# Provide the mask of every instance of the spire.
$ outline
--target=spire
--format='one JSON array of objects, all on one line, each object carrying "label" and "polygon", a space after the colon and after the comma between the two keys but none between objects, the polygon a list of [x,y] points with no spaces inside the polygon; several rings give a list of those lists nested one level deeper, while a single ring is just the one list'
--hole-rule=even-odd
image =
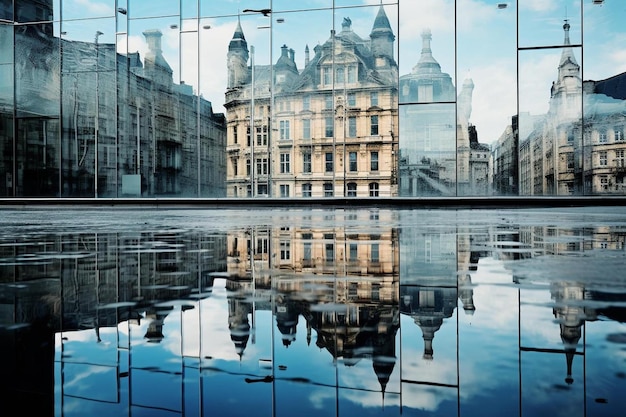
[{"label": "spire", "polygon": [[566,18],[563,26],[564,34],[564,43],[565,47],[562,52],[561,59],[558,67],[562,67],[569,62],[574,65],[578,65],[573,53],[571,46],[569,34],[570,26]]},{"label": "spire", "polygon": [[394,35],[388,18],[385,12],[382,4],[381,4],[374,22],[372,30],[370,36],[379,33],[390,34]]},{"label": "spire", "polygon": [[229,51],[231,51],[234,49],[243,49],[247,50],[247,43],[241,26],[240,17],[238,16],[237,26],[228,47]]},{"label": "spire", "polygon": [[438,62],[434,58],[432,54],[431,45],[432,35],[430,29],[427,29],[422,32],[422,49],[421,53],[420,58],[417,64],[413,69],[413,73],[441,73],[441,68]]},{"label": "spire", "polygon": [[308,43],[305,48],[305,67],[307,67],[310,61],[309,50]]}]

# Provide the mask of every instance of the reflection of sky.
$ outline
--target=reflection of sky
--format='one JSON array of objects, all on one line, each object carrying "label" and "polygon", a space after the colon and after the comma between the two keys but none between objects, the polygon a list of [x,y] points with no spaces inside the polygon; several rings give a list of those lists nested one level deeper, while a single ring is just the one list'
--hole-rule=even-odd
[{"label": "reflection of sky", "polygon": [[[603,317],[585,324],[577,355],[573,362],[573,385],[565,384],[566,360],[553,314],[555,303],[548,282],[584,279],[588,289],[599,282],[605,291],[608,279],[617,294],[624,289],[624,277],[616,274],[607,276],[600,263],[619,271],[623,268],[624,252],[598,249],[567,257],[539,257],[526,261],[502,261],[488,255],[481,258],[471,276],[475,314],[469,315],[457,306],[453,315],[445,320],[433,339],[434,360],[424,362],[422,332],[411,317],[402,315],[396,341],[396,363],[385,398],[385,414],[399,416],[398,403],[406,410],[455,414],[459,398],[461,415],[518,415],[520,402],[525,414],[580,415],[585,397],[588,415],[619,416],[624,403],[621,394],[626,378],[626,325]],[[119,415],[111,411],[118,394],[126,399],[129,377],[117,378],[117,371],[123,372],[129,363],[133,369],[132,398],[145,405],[155,394],[150,385],[158,382],[158,404],[175,410],[183,406],[180,396],[197,395],[202,390],[206,415],[237,406],[241,415],[271,408],[271,399],[275,397],[277,415],[289,415],[295,407],[332,416],[338,406],[341,415],[380,415],[382,400],[370,359],[364,358],[355,366],[349,368],[341,358],[335,364],[329,352],[316,346],[316,331],[307,345],[305,319],[299,315],[295,340],[285,348],[271,312],[265,309],[254,315],[255,343],[249,342],[240,361],[228,330],[228,294],[222,279],[217,279],[210,298],[184,302],[195,307],[182,313],[178,302],[168,302],[172,309],[163,322],[164,339],[156,345],[143,339],[151,319],[143,319],[140,325],[122,323],[116,328],[100,328],[100,344],[93,329],[63,333],[63,349],[56,352],[57,367],[61,366],[63,399],[66,415],[79,415],[88,408],[91,415]],[[485,231],[485,225],[544,226],[585,230],[584,239],[591,239],[594,227],[600,224],[624,228],[624,210],[605,208],[560,209],[554,210],[421,210],[401,211],[390,222],[379,221],[374,226],[402,227],[403,233],[415,228],[414,236],[434,234],[437,227],[448,238],[452,228],[474,236]],[[219,222],[224,211],[182,210],[154,212],[127,211],[103,221],[106,211],[84,212],[83,228],[117,230],[127,223],[156,231],[164,224],[176,228],[184,235],[185,227],[240,230],[240,218],[277,227],[294,221],[302,212],[259,211],[255,216],[244,210],[231,212],[231,221]],[[26,226],[2,227],[3,238],[17,233],[24,240],[35,227],[39,237],[43,230],[68,231],[65,225],[76,220],[64,210],[50,214],[34,210],[26,212],[5,210],[1,223],[22,221]],[[260,365],[259,359],[273,359],[275,383],[245,383],[245,378],[262,378],[273,371]],[[201,370],[181,356],[182,352],[200,356]],[[522,346],[555,351],[522,351],[518,347],[521,326]],[[320,227],[342,222],[340,215],[327,222],[317,218]],[[416,240],[402,239],[400,245],[414,245]],[[608,306],[594,299],[593,307]],[[105,401],[98,406],[92,401],[81,397]],[[521,277],[518,265],[522,265],[526,274]],[[479,248],[488,252],[489,241]],[[353,222],[347,229],[360,227]],[[380,219],[388,218],[382,209]],[[447,386],[414,383],[428,382]],[[514,276],[522,283],[515,285]]]},{"label": "reflection of sky", "polygon": [[[455,85],[460,86],[466,77],[471,77],[475,84],[471,122],[478,127],[479,141],[486,143],[496,141],[517,111],[516,1],[512,0],[456,0],[456,21],[454,0],[399,1],[383,1],[395,34],[401,75],[409,73],[418,60],[421,49],[421,31],[431,28],[433,54],[444,71],[456,78]],[[147,47],[141,31],[156,28],[163,32],[163,49],[165,57],[174,71],[174,82],[184,81],[213,103],[215,111],[222,112],[226,81],[226,61],[227,47],[235,28],[237,14],[247,8],[264,8],[270,5],[269,1],[238,1],[200,2],[200,46],[195,39],[195,34],[184,33],[179,40],[179,30],[169,28],[173,24],[180,25],[178,2],[166,0],[145,1],[131,0],[128,7],[130,16],[128,31],[128,52],[139,51],[144,57]],[[248,44],[256,46],[256,64],[269,64],[269,41],[273,43],[273,62],[280,56],[280,47],[284,44],[294,49],[297,66],[301,70],[304,65],[304,49],[307,44],[313,56],[313,46],[327,40],[334,21],[335,29],[340,32],[343,18],[350,17],[354,31],[363,38],[368,38],[380,0],[359,0],[334,2],[337,8],[333,18],[329,0],[297,1],[297,12],[280,13],[295,7],[293,2],[273,0],[274,18],[282,17],[285,23],[273,23],[274,33],[258,28],[269,25],[269,18],[253,14],[241,14],[241,22]],[[607,0],[601,7],[584,1],[585,49],[583,78],[597,80],[610,77],[626,70],[626,51],[623,47],[626,35],[622,24],[626,15],[626,2]],[[571,24],[570,35],[573,44],[581,44],[581,0],[527,0],[519,2],[519,46],[527,47],[560,45],[563,41],[563,21],[567,18]],[[520,110],[538,114],[545,113],[552,81],[556,80],[559,50],[548,55],[540,51],[526,52],[520,64]],[[63,19],[113,16],[112,2],[92,0],[68,0],[63,2]],[[92,30],[99,24],[104,26],[101,42],[114,42],[116,29],[111,18],[89,23],[85,33],[76,29],[68,30],[68,37],[76,39],[72,31],[86,34],[84,40],[93,40]],[[182,1],[182,19],[198,16],[197,1]],[[457,28],[457,61],[454,56],[455,24]],[[196,54],[200,51],[200,75],[197,70]],[[182,30],[186,31],[196,24],[182,23]],[[496,6],[504,2],[509,6],[502,10]],[[579,65],[584,60],[578,55]],[[348,7],[370,5],[374,7]]]}]

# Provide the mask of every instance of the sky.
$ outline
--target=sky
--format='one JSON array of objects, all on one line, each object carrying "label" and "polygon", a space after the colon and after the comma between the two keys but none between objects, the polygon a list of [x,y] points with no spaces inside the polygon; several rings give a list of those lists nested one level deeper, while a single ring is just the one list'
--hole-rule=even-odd
[{"label": "sky", "polygon": [[[401,75],[409,73],[418,60],[421,52],[421,32],[431,29],[433,55],[446,73],[450,74],[455,85],[461,86],[465,78],[471,78],[475,84],[470,122],[477,127],[480,143],[494,143],[517,112],[518,100],[520,113],[543,114],[547,111],[551,84],[556,78],[561,48],[536,49],[563,45],[563,23],[566,18],[571,25],[570,38],[574,46],[582,43],[581,26],[585,27],[584,48],[575,47],[574,52],[579,64],[584,64],[583,79],[601,80],[626,71],[626,30],[622,23],[626,17],[626,3],[622,0],[607,0],[600,6],[587,0],[456,0],[440,0],[400,1],[382,0],[396,37],[397,58]],[[147,47],[142,32],[147,29],[159,29],[163,32],[162,44],[163,54],[174,71],[174,81],[190,84],[213,104],[214,111],[222,113],[226,81],[226,57],[228,44],[234,32],[239,14],[247,43],[255,47],[255,64],[261,65],[270,63],[269,44],[273,44],[271,62],[277,62],[282,44],[294,49],[297,66],[301,70],[304,65],[304,49],[308,44],[312,56],[314,46],[327,40],[333,25],[339,31],[344,17],[351,18],[353,31],[367,40],[381,0],[334,0],[336,13],[332,12],[333,0],[303,0],[296,3],[288,0],[240,0],[202,1],[198,10],[198,0],[182,0],[182,6],[169,0],[128,0],[128,25],[115,26],[113,0],[64,0],[61,7],[56,0],[55,17],[62,13],[69,39],[75,32],[83,40],[93,40],[94,29],[103,26],[100,42],[118,42],[118,52],[139,52],[144,57]],[[274,9],[270,18],[257,13],[242,13],[246,9],[270,8]],[[518,63],[516,31],[517,13],[519,13],[519,59]],[[89,21],[71,20],[89,16]],[[518,81],[521,94],[517,95]],[[198,21],[192,17],[203,16]],[[519,64],[519,78],[516,71]]]}]

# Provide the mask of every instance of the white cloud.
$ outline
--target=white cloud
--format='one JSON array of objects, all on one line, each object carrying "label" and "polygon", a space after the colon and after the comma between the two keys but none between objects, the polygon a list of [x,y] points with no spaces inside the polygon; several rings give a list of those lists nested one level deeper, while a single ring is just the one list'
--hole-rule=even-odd
[{"label": "white cloud", "polygon": [[83,15],[87,14],[89,15],[93,14],[102,15],[109,15],[109,16],[114,14],[113,9],[111,2],[108,2],[108,4],[100,2],[88,0],[73,0],[74,5],[66,5],[65,8],[69,8],[73,10],[80,10]]}]

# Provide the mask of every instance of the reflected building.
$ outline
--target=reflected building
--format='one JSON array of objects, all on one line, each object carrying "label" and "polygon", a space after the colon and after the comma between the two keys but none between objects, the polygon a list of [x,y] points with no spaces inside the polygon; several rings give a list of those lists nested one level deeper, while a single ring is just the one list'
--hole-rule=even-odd
[{"label": "reflected building", "polygon": [[432,33],[428,29],[422,32],[422,48],[420,58],[410,74],[401,75],[399,81],[400,119],[401,138],[399,159],[400,173],[400,196],[411,196],[486,195],[490,193],[490,146],[478,142],[478,130],[470,121],[474,85],[471,77],[465,79],[457,97],[451,76],[443,71],[433,55],[431,47]]},{"label": "reflected building", "polygon": [[269,67],[254,64],[254,49],[248,45],[239,21],[228,48],[228,87],[225,104],[228,122],[227,167],[227,197],[263,196],[278,197],[388,197],[397,195],[397,172],[396,159],[398,138],[397,107],[397,82],[398,70],[395,58],[395,37],[384,8],[381,4],[367,40],[353,31],[350,17],[343,18],[341,31],[332,30],[329,38],[311,51],[306,47],[304,68],[298,69],[294,59],[295,51],[283,44],[279,59]]},{"label": "reflected building", "polygon": [[[385,228],[375,233],[346,233],[346,227],[317,227],[308,225],[337,220],[337,215],[350,222],[376,221],[379,212],[375,211],[340,211],[322,212],[304,217],[302,223],[278,228],[259,228],[230,233],[227,238],[228,254],[229,326],[234,347],[240,356],[255,335],[249,321],[259,310],[272,310],[281,346],[288,348],[300,337],[329,353],[335,362],[350,367],[362,360],[371,360],[373,369],[384,393],[396,361],[396,333],[399,328],[399,255],[397,230]],[[299,320],[305,321],[306,334],[297,335]]]},{"label": "reflected building", "polygon": [[101,43],[102,32],[96,29],[93,40],[71,40],[76,34],[61,32],[59,36],[53,36],[51,23],[30,24],[52,19],[52,0],[18,2],[15,15],[7,18],[15,24],[0,26],[1,49],[3,58],[0,68],[0,152],[4,156],[0,161],[0,197],[71,197],[204,196],[219,197],[224,195],[225,118],[223,114],[213,112],[211,102],[198,95],[190,85],[174,83],[172,69],[163,56],[159,29],[142,32],[149,49],[143,58],[137,53],[119,54],[115,43]]},{"label": "reflected building", "polygon": [[[524,129],[520,124],[519,161],[519,195],[607,195],[624,193],[626,172],[624,154],[626,147],[624,128],[626,121],[624,114],[626,94],[621,82],[626,76],[622,73],[601,81],[582,80],[580,66],[577,62],[569,38],[570,24],[564,23],[564,46],[558,67],[557,80],[553,82],[550,92],[550,107],[547,114],[534,116],[520,113],[520,122],[525,124]],[[503,159],[498,165],[499,171],[494,174],[500,183],[507,177],[516,178],[516,167]],[[497,151],[502,158],[515,152],[515,143],[502,137]],[[506,190],[506,186],[499,186],[498,190]]]}]

